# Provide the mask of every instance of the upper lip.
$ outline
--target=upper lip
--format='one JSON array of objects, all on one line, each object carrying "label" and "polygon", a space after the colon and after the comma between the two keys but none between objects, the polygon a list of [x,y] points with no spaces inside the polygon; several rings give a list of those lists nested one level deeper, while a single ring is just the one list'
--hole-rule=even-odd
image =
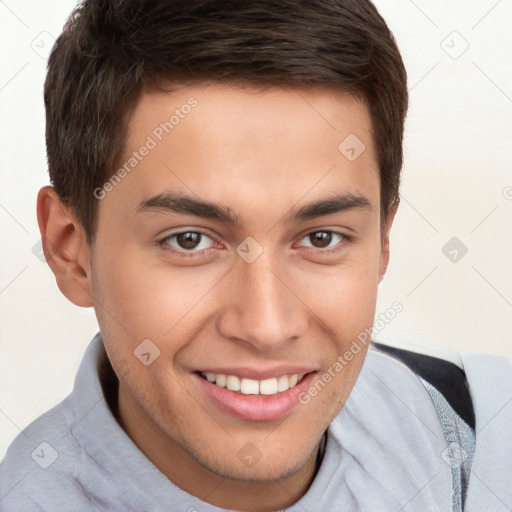
[{"label": "upper lip", "polygon": [[235,368],[231,367],[226,367],[204,368],[198,371],[201,373],[211,373],[236,376],[240,378],[246,378],[256,380],[263,380],[286,375],[295,375],[293,374],[303,375],[317,370],[309,366],[278,365],[273,367],[263,368],[258,368],[246,366],[239,366]]}]

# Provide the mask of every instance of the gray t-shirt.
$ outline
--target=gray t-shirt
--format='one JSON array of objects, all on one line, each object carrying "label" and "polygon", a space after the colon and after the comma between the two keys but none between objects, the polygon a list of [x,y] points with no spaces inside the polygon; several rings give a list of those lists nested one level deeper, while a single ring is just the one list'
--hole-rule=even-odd
[{"label": "gray t-shirt", "polygon": [[[307,492],[298,502],[286,509],[291,512],[338,511],[444,511],[460,509],[462,483],[455,478],[454,458],[445,426],[464,446],[464,453],[469,454],[460,464],[458,475],[468,474],[475,444],[473,430],[461,420],[439,393],[435,400],[423,381],[399,361],[375,350],[369,350],[359,377],[347,403],[328,429],[325,450],[319,471]],[[211,512],[224,510],[206,503],[182,490],[166,478],[136,446],[117,422],[109,406],[109,395],[115,396],[115,376],[107,358],[100,332],[88,347],[76,377],[73,391],[65,400],[33,422],[12,443],[0,468],[0,510],[5,512],[116,511],[156,511]],[[504,502],[512,497],[503,495]]]}]

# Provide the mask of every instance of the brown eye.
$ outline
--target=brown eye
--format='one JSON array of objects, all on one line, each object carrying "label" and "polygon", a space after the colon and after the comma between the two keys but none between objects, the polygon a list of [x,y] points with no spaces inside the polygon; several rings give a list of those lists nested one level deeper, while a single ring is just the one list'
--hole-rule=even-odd
[{"label": "brown eye", "polygon": [[185,233],[180,233],[176,235],[176,240],[180,247],[186,249],[195,249],[201,239],[202,234],[195,232],[183,232]]},{"label": "brown eye", "polygon": [[300,246],[308,248],[310,250],[316,249],[319,254],[327,254],[339,251],[348,243],[352,240],[352,238],[339,232],[328,230],[317,230],[309,233],[302,238]]},{"label": "brown eye", "polygon": [[320,231],[309,234],[308,236],[313,246],[317,248],[323,248],[327,247],[331,243],[333,236],[332,232],[323,231]]},{"label": "brown eye", "polygon": [[310,245],[307,246],[319,249],[323,249],[329,247],[334,247],[340,243],[340,242],[344,241],[346,237],[340,233],[332,231],[327,230],[318,231],[312,232],[305,236],[303,240],[308,240]]},{"label": "brown eye", "polygon": [[204,253],[204,250],[210,249],[215,243],[213,239],[205,233],[193,231],[182,231],[167,236],[167,237],[160,241],[160,245],[165,248],[170,250],[175,253],[179,253],[192,255]]}]

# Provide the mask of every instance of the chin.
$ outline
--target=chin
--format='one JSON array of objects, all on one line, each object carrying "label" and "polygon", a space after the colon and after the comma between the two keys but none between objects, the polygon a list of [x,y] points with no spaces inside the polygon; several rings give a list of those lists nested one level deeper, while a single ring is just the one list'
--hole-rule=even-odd
[{"label": "chin", "polygon": [[[237,481],[258,482],[267,482],[283,479],[294,474],[306,464],[311,457],[311,453],[307,453],[302,449],[297,449],[295,453],[281,450],[276,458],[276,449],[271,447],[263,451],[258,449],[248,441],[241,449],[232,451],[230,456],[220,457],[218,453],[205,455],[205,453],[191,454],[199,464],[213,473],[221,477]],[[297,447],[304,444],[298,443]]]}]

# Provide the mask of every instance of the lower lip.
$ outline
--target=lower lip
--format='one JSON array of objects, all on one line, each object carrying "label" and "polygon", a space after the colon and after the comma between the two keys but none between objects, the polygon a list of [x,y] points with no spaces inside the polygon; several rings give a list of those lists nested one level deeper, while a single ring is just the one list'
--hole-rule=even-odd
[{"label": "lower lip", "polygon": [[223,388],[211,383],[197,374],[193,373],[193,378],[198,382],[201,387],[214,404],[224,411],[240,419],[255,421],[268,421],[277,419],[287,414],[300,403],[298,399],[299,395],[307,389],[315,376],[316,372],[312,372],[304,376],[298,384],[286,391],[278,393],[274,395],[246,395]]}]

